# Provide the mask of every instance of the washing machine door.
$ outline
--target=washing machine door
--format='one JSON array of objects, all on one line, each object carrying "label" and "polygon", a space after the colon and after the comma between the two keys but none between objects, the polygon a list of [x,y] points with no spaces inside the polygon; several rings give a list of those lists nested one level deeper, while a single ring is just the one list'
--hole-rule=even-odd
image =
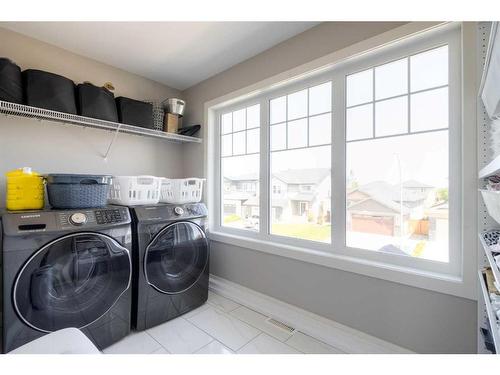
[{"label": "washing machine door", "polygon": [[197,282],[203,273],[207,265],[209,256],[209,245],[205,234],[202,228],[193,222],[181,221],[169,225],[162,229],[153,239],[146,249],[144,257],[144,274],[149,285],[161,292],[167,294],[175,294],[180,293],[188,289]]},{"label": "washing machine door", "polygon": [[20,318],[29,326],[43,332],[50,332],[69,327],[83,328],[96,321],[112,308],[122,294],[129,288],[131,280],[131,259],[129,251],[112,238],[103,234],[87,232],[80,232],[61,237],[47,244],[30,257],[18,274],[13,288],[13,300],[15,309]]}]

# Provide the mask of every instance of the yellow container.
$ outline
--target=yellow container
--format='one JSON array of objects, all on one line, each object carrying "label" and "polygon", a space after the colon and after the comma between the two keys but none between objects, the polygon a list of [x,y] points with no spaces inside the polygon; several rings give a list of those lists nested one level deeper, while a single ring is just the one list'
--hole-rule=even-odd
[{"label": "yellow container", "polygon": [[6,208],[13,211],[22,210],[31,210],[42,209],[44,206],[44,185],[43,178],[37,173],[31,171],[31,168],[23,168],[6,173],[7,182],[6,201]]}]

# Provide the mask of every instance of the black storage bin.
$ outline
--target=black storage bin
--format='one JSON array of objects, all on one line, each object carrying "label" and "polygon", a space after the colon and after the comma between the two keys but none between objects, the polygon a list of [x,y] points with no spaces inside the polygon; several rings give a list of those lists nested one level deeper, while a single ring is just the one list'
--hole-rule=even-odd
[{"label": "black storage bin", "polygon": [[116,100],[118,114],[119,120],[122,123],[141,127],[153,129],[153,108],[152,104],[124,97],[117,97]]},{"label": "black storage bin", "polygon": [[95,86],[90,83],[84,83],[77,86],[78,108],[78,113],[83,116],[115,122],[118,122],[118,117],[114,95],[111,91],[103,87],[99,87]]},{"label": "black storage bin", "polygon": [[23,103],[23,98],[22,75],[20,67],[10,60],[6,58],[0,58],[0,100],[5,101],[21,104]]},{"label": "black storage bin", "polygon": [[30,106],[52,110],[72,114],[77,114],[75,95],[75,86],[73,81],[62,76],[44,71],[30,69],[23,72],[23,82],[25,94],[26,104]]}]

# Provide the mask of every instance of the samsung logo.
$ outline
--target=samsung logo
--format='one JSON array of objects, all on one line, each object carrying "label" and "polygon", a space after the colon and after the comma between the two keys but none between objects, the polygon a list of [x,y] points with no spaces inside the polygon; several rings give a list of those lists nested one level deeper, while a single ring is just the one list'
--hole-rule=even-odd
[{"label": "samsung logo", "polygon": [[38,218],[42,216],[39,214],[33,214],[29,215],[21,215],[21,219],[23,219]]}]

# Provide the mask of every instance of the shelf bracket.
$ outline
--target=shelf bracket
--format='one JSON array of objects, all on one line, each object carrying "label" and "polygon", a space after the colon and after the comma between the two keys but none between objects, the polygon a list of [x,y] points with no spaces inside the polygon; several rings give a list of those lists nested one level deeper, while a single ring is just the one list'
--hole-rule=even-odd
[{"label": "shelf bracket", "polygon": [[114,132],[113,136],[108,146],[105,154],[103,158],[105,162],[106,161],[107,161],[109,154],[110,156],[111,150],[115,142],[119,132],[122,124],[120,123]]}]

